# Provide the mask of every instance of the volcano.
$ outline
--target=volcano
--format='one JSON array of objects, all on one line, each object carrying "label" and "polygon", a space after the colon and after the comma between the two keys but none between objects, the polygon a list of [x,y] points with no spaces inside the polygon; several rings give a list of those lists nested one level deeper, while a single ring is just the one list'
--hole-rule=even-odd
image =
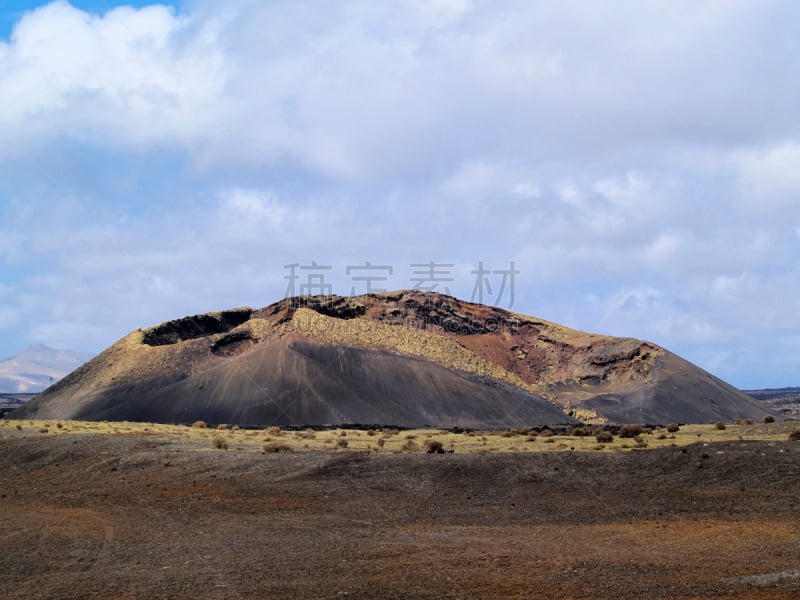
[{"label": "volcano", "polygon": [[14,418],[142,421],[185,424],[197,420],[253,426],[383,425],[387,426],[488,428],[576,423],[641,423],[704,422],[763,417],[767,412],[750,397],[671,352],[646,341],[580,332],[548,321],[431,292],[403,291],[350,297],[310,296],[287,298],[262,309],[240,308],[186,317],[128,334],[83,366],[10,415]]}]

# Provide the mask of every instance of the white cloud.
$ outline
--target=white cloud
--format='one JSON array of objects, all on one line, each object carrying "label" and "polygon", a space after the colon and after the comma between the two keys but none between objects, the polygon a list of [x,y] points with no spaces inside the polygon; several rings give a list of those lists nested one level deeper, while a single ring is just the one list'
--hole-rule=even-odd
[{"label": "white cloud", "polygon": [[[589,329],[645,337],[698,357],[743,380],[749,372],[792,373],[790,342],[798,336],[799,248],[800,80],[795,26],[800,10],[795,2],[726,1],[586,3],[578,0],[494,3],[483,0],[312,3],[194,0],[178,13],[163,7],[119,8],[95,16],[58,1],[25,15],[9,42],[0,42],[0,89],[13,91],[0,102],[0,267],[6,289],[6,332],[69,346],[99,348],[134,327],[193,312],[242,304],[265,305],[284,292],[282,264],[315,260],[343,267],[368,260],[396,265],[431,260],[456,263],[465,272],[480,259],[497,266],[516,260],[520,269],[516,309]],[[29,320],[42,322],[34,333],[19,324]],[[763,358],[772,343],[777,357]]]},{"label": "white cloud", "polygon": [[517,164],[508,163],[501,160],[481,159],[472,159],[459,164],[454,173],[447,178],[441,185],[441,189],[445,194],[457,196],[464,198],[477,198],[486,196],[496,201],[500,198],[505,196],[530,199],[539,198],[542,194],[541,188],[538,184],[534,183],[528,168]]},{"label": "white cloud", "polygon": [[220,102],[225,81],[224,60],[205,31],[194,32],[188,41],[184,36],[189,25],[164,7],[156,5],[137,10],[125,7],[114,9],[102,17],[92,16],[60,0],[26,14],[14,30],[10,44],[0,44],[0,88],[15,91],[0,105],[0,131],[7,142],[0,151],[0,158],[16,155],[63,136],[104,146],[154,144],[170,146],[196,143],[200,131],[213,129],[216,113],[224,108]]},{"label": "white cloud", "polygon": [[647,205],[647,197],[645,196],[649,191],[649,186],[642,176],[636,173],[626,173],[624,177],[620,178],[607,178],[596,182],[593,186],[594,191],[600,194],[610,201],[615,208],[623,210],[639,210]]},{"label": "white cloud", "polygon": [[279,229],[284,222],[287,211],[280,203],[272,192],[249,189],[235,188],[221,193],[220,220],[225,223],[231,229],[228,233],[235,237],[238,233],[247,232],[259,232],[266,234]]},{"label": "white cloud", "polygon": [[511,192],[516,195],[527,198],[539,198],[542,194],[541,188],[537,184],[521,181],[511,185]]},{"label": "white cloud", "polygon": [[6,328],[10,325],[14,324],[18,321],[20,314],[16,307],[12,306],[0,305],[0,330]]},{"label": "white cloud", "polygon": [[645,252],[646,260],[657,265],[664,265],[675,259],[677,254],[683,247],[682,236],[673,232],[661,232],[655,240],[646,247]]},{"label": "white cloud", "polygon": [[800,141],[787,141],[782,143],[756,150],[749,150],[738,154],[737,161],[741,180],[746,198],[753,206],[770,210],[787,206],[800,207]]},{"label": "white cloud", "polygon": [[561,201],[577,208],[582,208],[582,198],[578,188],[573,182],[568,181],[559,183],[556,187],[556,191],[558,196]]},{"label": "white cloud", "polygon": [[454,194],[467,194],[471,195],[483,193],[487,191],[487,189],[495,186],[495,169],[490,165],[485,162],[479,161],[472,161],[461,166],[456,173],[444,182],[443,189],[447,192]]},{"label": "white cloud", "polygon": [[[0,48],[0,87],[16,91],[0,108],[0,133],[14,144],[4,144],[5,153],[17,152],[65,135],[94,144],[180,148],[206,169],[222,164],[251,168],[288,161],[323,175],[351,181],[419,172],[422,166],[408,163],[410,153],[464,161],[465,144],[544,157],[576,152],[613,151],[623,145],[651,143],[655,139],[709,142],[730,134],[749,141],[757,134],[752,113],[765,114],[765,131],[784,129],[800,96],[800,87],[773,69],[755,34],[788,7],[751,2],[664,4],[625,2],[614,6],[561,3],[416,2],[399,9],[395,3],[354,1],[313,7],[287,2],[195,3],[192,12],[177,15],[160,6],[115,9],[102,16],[89,15],[60,0],[27,14],[15,29],[12,41]],[[766,84],[785,99],[777,108],[758,91]],[[779,30],[776,40],[792,41],[794,32]]]}]

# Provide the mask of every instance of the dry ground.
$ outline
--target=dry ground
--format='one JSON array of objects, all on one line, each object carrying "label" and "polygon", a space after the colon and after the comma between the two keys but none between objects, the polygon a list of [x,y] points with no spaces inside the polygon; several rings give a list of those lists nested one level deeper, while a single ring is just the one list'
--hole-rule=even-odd
[{"label": "dry ground", "polygon": [[[0,598],[522,598],[800,598],[800,442],[785,441],[794,424],[706,426],[684,426],[672,439],[661,430],[644,435],[648,450],[617,451],[632,441],[618,439],[597,451],[594,438],[536,436],[492,434],[460,435],[437,432],[331,432],[225,431],[144,424],[0,422],[0,538],[4,555],[0,564]],[[456,452],[431,456],[421,451],[428,435]],[[264,444],[291,446],[292,452],[263,452]],[[228,451],[214,449],[215,435],[227,441]],[[399,451],[411,441],[419,452]]]}]

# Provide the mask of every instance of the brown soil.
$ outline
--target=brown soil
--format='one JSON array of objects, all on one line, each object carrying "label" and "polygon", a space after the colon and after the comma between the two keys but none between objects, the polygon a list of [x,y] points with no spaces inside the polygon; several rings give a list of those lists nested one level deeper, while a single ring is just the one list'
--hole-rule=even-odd
[{"label": "brown soil", "polygon": [[613,454],[566,452],[534,454],[370,454],[348,451],[272,453],[215,450],[192,439],[154,435],[31,435],[13,430],[0,439],[0,537],[4,554],[0,566],[0,598],[538,598],[797,598],[800,593],[800,519],[800,443],[734,442]]}]

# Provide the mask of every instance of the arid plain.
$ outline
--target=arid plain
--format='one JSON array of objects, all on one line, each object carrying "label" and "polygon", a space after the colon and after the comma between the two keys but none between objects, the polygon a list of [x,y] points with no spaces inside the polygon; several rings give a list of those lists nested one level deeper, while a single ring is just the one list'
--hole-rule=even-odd
[{"label": "arid plain", "polygon": [[797,542],[800,535],[800,443],[788,439],[796,423],[684,426],[675,431],[656,429],[602,444],[592,435],[566,435],[541,429],[476,432],[365,430],[293,431],[201,428],[149,424],[0,420],[3,561],[0,565],[0,596],[7,598],[700,598],[796,598],[800,592]]}]

